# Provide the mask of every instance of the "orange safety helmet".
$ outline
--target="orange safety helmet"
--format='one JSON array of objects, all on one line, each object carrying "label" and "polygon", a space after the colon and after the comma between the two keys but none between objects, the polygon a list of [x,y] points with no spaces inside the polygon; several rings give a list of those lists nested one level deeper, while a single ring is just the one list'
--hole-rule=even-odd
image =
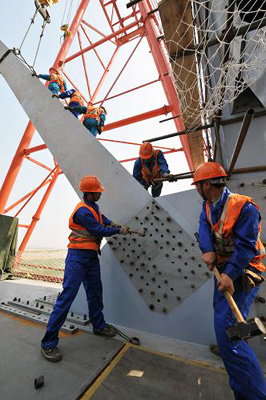
[{"label": "orange safety helmet", "polygon": [[83,193],[88,192],[103,192],[105,189],[101,184],[100,180],[95,176],[94,176],[89,175],[82,178],[81,179],[79,184],[79,188]]},{"label": "orange safety helmet", "polygon": [[150,142],[146,142],[141,144],[139,152],[139,155],[141,159],[147,159],[151,158],[154,154],[154,150],[153,147]]},{"label": "orange safety helmet", "polygon": [[51,70],[57,72],[55,73],[59,74],[59,70],[58,69],[54,67],[50,67],[49,69],[49,73]]},{"label": "orange safety helmet", "polygon": [[194,174],[193,183],[191,184],[195,184],[202,181],[216,179],[220,178],[224,178],[228,176],[225,171],[224,169],[219,163],[215,162],[207,162],[200,164],[197,168]]}]

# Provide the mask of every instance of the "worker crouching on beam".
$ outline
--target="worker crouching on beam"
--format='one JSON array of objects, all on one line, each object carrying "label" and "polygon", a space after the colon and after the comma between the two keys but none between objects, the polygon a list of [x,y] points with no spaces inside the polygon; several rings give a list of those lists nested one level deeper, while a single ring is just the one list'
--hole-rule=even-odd
[{"label": "worker crouching on beam", "polygon": [[106,109],[102,106],[98,107],[93,106],[90,102],[87,107],[83,106],[77,106],[73,107],[67,106],[64,108],[73,112],[77,112],[81,114],[84,114],[83,124],[91,133],[96,138],[97,134],[101,134],[105,123],[107,113]]},{"label": "worker crouching on beam", "polygon": [[100,273],[100,267],[98,255],[102,238],[111,236],[117,234],[128,234],[128,228],[114,223],[100,212],[99,207],[96,203],[100,198],[104,190],[98,178],[94,176],[86,176],[80,180],[79,189],[84,193],[83,200],[75,208],[69,219],[69,227],[71,231],[69,238],[68,251],[64,274],[63,289],[62,293],[58,297],[48,323],[46,333],[41,342],[42,352],[43,356],[49,361],[54,362],[60,361],[62,357],[61,351],[57,348],[59,331],[66,319],[69,310],[78,292],[81,283],[83,283],[87,298],[90,321],[92,325],[94,334],[106,337],[112,337],[116,335],[115,329],[110,325],[105,322],[103,311],[103,300],[102,285]]},{"label": "worker crouching on beam", "polygon": [[167,162],[161,150],[154,150],[153,146],[149,142],[145,142],[140,146],[139,155],[140,156],[135,162],[133,172],[133,177],[147,190],[151,185],[151,192],[153,197],[158,197],[161,193],[163,185],[163,181],[158,183],[153,182],[154,179],[164,177],[169,178],[170,182],[173,176],[170,172]]},{"label": "worker crouching on beam", "polygon": [[59,94],[53,94],[52,97],[55,97],[59,99],[63,99],[70,98],[69,107],[64,107],[68,109],[69,109],[76,118],[80,118],[79,117],[81,114],[82,113],[77,110],[72,109],[75,107],[83,107],[84,105],[84,103],[81,95],[79,91],[75,89],[69,89],[71,90],[67,90]]},{"label": "worker crouching on beam", "polygon": [[199,244],[203,254],[202,259],[211,271],[216,265],[221,275],[221,279],[218,283],[215,278],[214,299],[214,321],[217,343],[229,377],[229,382],[236,400],[261,400],[266,399],[266,387],[262,371],[255,354],[245,340],[231,341],[227,335],[227,329],[237,322],[228,304],[223,292],[227,291],[232,294],[245,320],[259,288],[258,284],[264,280],[261,275],[265,268],[262,262],[265,252],[263,245],[260,239],[260,216],[259,207],[253,202],[252,198],[239,194],[232,194],[225,186],[226,174],[221,165],[215,162],[207,162],[200,165],[195,171],[193,184],[204,201],[199,223]]}]

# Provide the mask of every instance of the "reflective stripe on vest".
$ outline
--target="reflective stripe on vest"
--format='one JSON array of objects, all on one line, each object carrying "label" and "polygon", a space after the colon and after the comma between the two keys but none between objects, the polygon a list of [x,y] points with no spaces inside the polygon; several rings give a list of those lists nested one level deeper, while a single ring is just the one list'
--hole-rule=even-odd
[{"label": "reflective stripe on vest", "polygon": [[72,102],[76,102],[80,104],[82,107],[84,104],[83,100],[79,92],[77,91],[75,91],[72,95],[70,99],[70,103]]},{"label": "reflective stripe on vest", "polygon": [[75,208],[70,217],[69,222],[69,228],[72,230],[69,236],[69,241],[68,248],[77,249],[82,249],[93,250],[98,251],[99,250],[102,238],[97,238],[89,233],[86,228],[81,225],[73,223],[73,217],[77,210],[82,207],[86,207],[93,215],[96,220],[101,224],[103,223],[101,213],[99,209],[99,216],[94,209],[83,202],[80,202]]},{"label": "reflective stripe on vest", "polygon": [[90,118],[95,119],[97,119],[100,124],[100,116],[102,112],[102,108],[101,107],[97,107],[89,106],[88,105],[86,113],[84,117],[84,119]]},{"label": "reflective stripe on vest", "polygon": [[[259,208],[257,204],[254,203],[252,198],[238,194],[230,194],[227,199],[220,218],[217,223],[213,225],[211,216],[210,203],[206,201],[206,214],[214,236],[214,248],[217,255],[218,265],[221,265],[231,258],[234,250],[234,233],[233,229],[235,224],[236,223],[244,205],[249,202],[255,206],[259,213]],[[250,261],[249,265],[261,271],[265,271],[265,267],[262,261],[265,255],[265,249],[260,238],[261,225],[259,222],[258,231],[258,237],[256,245],[257,255]]]},{"label": "reflective stripe on vest", "polygon": [[50,78],[50,82],[56,83],[58,84],[60,88],[60,92],[64,92],[64,81],[62,77],[60,75],[56,74],[51,74]]},{"label": "reflective stripe on vest", "polygon": [[155,153],[155,162],[154,166],[151,171],[146,167],[142,159],[141,160],[141,171],[143,179],[144,179],[149,185],[152,179],[160,178],[161,176],[160,167],[158,164],[158,156],[159,150],[156,150]]}]

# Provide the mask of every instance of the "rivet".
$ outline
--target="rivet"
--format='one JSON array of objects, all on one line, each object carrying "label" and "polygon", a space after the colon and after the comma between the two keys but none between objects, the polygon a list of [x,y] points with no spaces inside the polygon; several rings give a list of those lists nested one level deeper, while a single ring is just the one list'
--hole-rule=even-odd
[{"label": "rivet", "polygon": [[149,220],[149,218],[147,216],[143,219],[148,220]]},{"label": "rivet", "polygon": [[201,268],[202,266],[202,264],[198,264],[198,267]]},{"label": "rivet", "polygon": [[159,210],[160,210],[160,207],[157,205],[155,205],[155,208]]},{"label": "rivet", "polygon": [[87,319],[87,315],[85,314],[84,313],[83,320],[86,320]]},{"label": "rivet", "polygon": [[160,275],[162,275],[162,272],[160,271],[157,273]]},{"label": "rivet", "polygon": [[132,241],[135,242],[136,242],[136,238],[132,238]]},{"label": "rivet", "polygon": [[180,268],[178,268],[178,272],[182,272],[182,269]]},{"label": "rivet", "polygon": [[154,278],[153,276],[152,281],[155,282],[156,280],[155,276]]},{"label": "rivet", "polygon": [[166,244],[169,245],[171,243],[168,241],[166,241]]},{"label": "rivet", "polygon": [[149,307],[150,310],[154,310],[154,308],[155,308],[153,304],[150,304]]},{"label": "rivet", "polygon": [[139,265],[144,266],[145,266],[145,263],[142,263]]},{"label": "rivet", "polygon": [[133,253],[135,253],[135,250],[133,249],[130,251]]},{"label": "rivet", "polygon": [[[37,302],[35,306],[38,308],[39,307],[39,303]],[[20,302],[20,298],[18,301]]]},{"label": "rivet", "polygon": [[182,255],[178,255],[178,258],[181,259],[182,259]]},{"label": "rivet", "polygon": [[188,250],[186,249],[183,251],[188,252]]},{"label": "rivet", "polygon": [[160,285],[156,286],[160,289],[161,289],[161,286]]},{"label": "rivet", "polygon": [[120,263],[123,264],[124,262],[124,260],[120,260]]},{"label": "rivet", "polygon": [[140,293],[144,292],[143,291],[143,289],[141,288],[137,291]]},{"label": "rivet", "polygon": [[195,272],[194,270],[193,270],[191,270],[191,274],[193,274],[194,276]]},{"label": "rivet", "polygon": [[45,295],[43,299],[46,300],[46,296]]},{"label": "rivet", "polygon": [[[40,309],[44,309],[44,305],[42,305],[41,304]],[[28,304],[28,303],[27,302],[27,304]]]},{"label": "rivet", "polygon": [[139,219],[136,215],[135,218],[137,221]]},{"label": "rivet", "polygon": [[158,232],[159,232],[159,229],[156,228],[155,231]]},{"label": "rivet", "polygon": [[177,231],[181,234],[184,232],[181,230]]},{"label": "rivet", "polygon": [[160,246],[161,251],[163,248],[163,246]]},{"label": "rivet", "polygon": [[171,237],[174,239],[177,237],[174,235]]},{"label": "rivet", "polygon": [[153,222],[151,222],[150,225],[153,226]]},{"label": "rivet", "polygon": [[148,257],[148,260],[151,261],[151,257]]},{"label": "rivet", "polygon": [[154,268],[154,270],[157,266],[155,264],[151,266]]},{"label": "rivet", "polygon": [[133,277],[133,273],[130,273],[129,276],[132,277]]},{"label": "rivet", "polygon": [[158,240],[154,240],[154,243],[157,244],[158,244]]},{"label": "rivet", "polygon": [[168,282],[168,280],[165,279],[164,282],[166,285]]},{"label": "rivet", "polygon": [[144,277],[145,276],[140,276],[140,280],[141,278],[143,281]]},{"label": "rivet", "polygon": [[26,303],[26,305],[29,305],[29,299]]},{"label": "rivet", "polygon": [[168,296],[167,293],[164,293],[163,296],[165,298],[169,297]]},{"label": "rivet", "polygon": [[182,299],[180,298],[182,297],[178,296],[175,298],[179,301]]},{"label": "rivet", "polygon": [[192,255],[191,260],[195,260],[195,257],[193,256]]},{"label": "rivet", "polygon": [[169,255],[167,252],[165,255],[168,259]]},{"label": "rivet", "polygon": [[69,327],[70,329],[74,329],[75,327],[75,325],[70,325]]},{"label": "rivet", "polygon": [[167,222],[171,222],[171,218],[169,217],[167,217],[166,220]]},{"label": "rivet", "polygon": [[149,283],[147,281],[146,286],[149,286]]},{"label": "rivet", "polygon": [[170,233],[170,229],[166,229],[166,232]]},{"label": "rivet", "polygon": [[[18,302],[21,302],[21,298],[18,298]],[[38,303],[37,302],[37,304],[38,304]]]},{"label": "rivet", "polygon": [[186,262],[183,264],[187,266],[189,264]]},{"label": "rivet", "polygon": [[139,268],[136,268],[136,271],[139,271]]},{"label": "rivet", "polygon": [[162,311],[164,312],[162,313],[167,313],[167,308],[164,307]]},{"label": "rivet", "polygon": [[150,294],[153,295],[156,293],[153,291],[151,291]]},{"label": "rivet", "polygon": [[164,223],[162,221],[161,226],[164,226]]},{"label": "rivet", "polygon": [[163,236],[165,235],[161,234],[161,238],[165,237]]},{"label": "rivet", "polygon": [[182,242],[178,241],[180,242],[177,242],[178,246],[181,247],[183,245]]},{"label": "rivet", "polygon": [[195,289],[195,285],[193,284],[191,284],[191,288]]},{"label": "rivet", "polygon": [[175,260],[173,258],[171,261],[172,264],[175,264]]},{"label": "rivet", "polygon": [[191,243],[191,246],[194,247],[195,245],[195,243]]},{"label": "rivet", "polygon": [[154,217],[157,221],[161,219],[157,216],[154,216]]},{"label": "rivet", "polygon": [[170,288],[171,291],[174,291],[174,288]]},{"label": "rivet", "polygon": [[241,187],[244,187],[245,185],[245,183],[243,182],[242,183],[241,182],[239,186]]},{"label": "rivet", "polygon": [[187,276],[184,276],[185,281],[187,278],[188,280]]},{"label": "rivet", "polygon": [[74,315],[73,311],[72,313],[71,311],[71,317],[75,316]]},{"label": "rivet", "polygon": [[133,260],[132,262],[131,260],[130,265],[133,266],[134,264]]},{"label": "rivet", "polygon": [[143,222],[140,222],[140,225],[143,225]]}]

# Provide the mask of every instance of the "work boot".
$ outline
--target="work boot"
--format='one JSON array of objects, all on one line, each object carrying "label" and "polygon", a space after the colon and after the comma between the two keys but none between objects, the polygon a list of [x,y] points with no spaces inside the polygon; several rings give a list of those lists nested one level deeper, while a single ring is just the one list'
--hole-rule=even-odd
[{"label": "work boot", "polygon": [[214,344],[211,344],[209,347],[209,348],[211,352],[212,353],[218,357],[221,357],[221,355],[218,345]]},{"label": "work boot", "polygon": [[61,360],[62,358],[62,354],[58,348],[56,347],[52,347],[54,348],[47,349],[41,348],[41,351],[43,355],[48,361],[53,362],[57,362]]},{"label": "work boot", "polygon": [[112,337],[116,336],[116,331],[112,325],[106,324],[106,326],[102,329],[99,331],[94,331],[94,334],[97,335],[103,336],[106,337]]}]

